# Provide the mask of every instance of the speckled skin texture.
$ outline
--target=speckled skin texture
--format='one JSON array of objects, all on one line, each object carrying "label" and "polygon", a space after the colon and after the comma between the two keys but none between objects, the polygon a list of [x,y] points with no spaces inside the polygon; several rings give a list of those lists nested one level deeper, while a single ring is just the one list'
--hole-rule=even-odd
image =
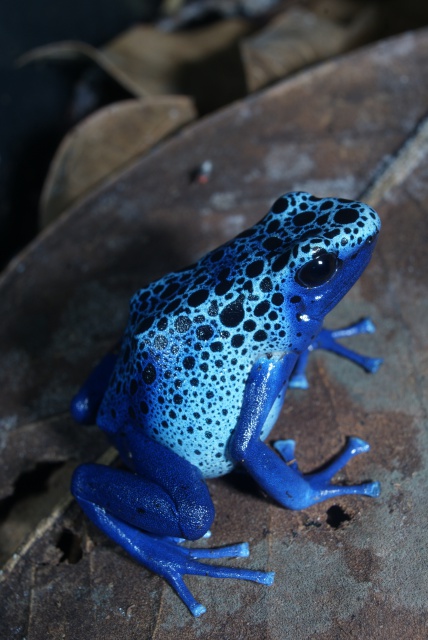
[{"label": "speckled skin texture", "polygon": [[[200,468],[205,477],[216,477],[230,471],[235,464],[227,451],[227,443],[239,418],[246,380],[253,365],[261,355],[272,352],[302,353],[316,337],[325,315],[360,275],[360,270],[350,274],[344,285],[329,288],[305,287],[298,283],[297,273],[316,252],[328,252],[338,257],[338,265],[344,265],[367,237],[378,233],[377,215],[366,205],[331,199],[320,200],[304,193],[287,195],[277,200],[268,214],[255,226],[185,270],[171,274],[136,293],[132,299],[129,323],[118,363],[98,415],[97,424],[111,434],[132,420],[148,435]],[[273,424],[272,419],[263,431],[262,438],[266,437]]]},{"label": "speckled skin texture", "polygon": [[300,510],[330,497],[348,494],[379,495],[378,482],[342,486],[330,483],[333,477],[351,458],[370,449],[360,438],[350,438],[341,454],[320,472],[303,475],[295,461],[293,440],[276,441],[276,453],[263,442],[279,415],[288,385],[296,379],[302,384],[308,348],[323,348],[337,352],[374,372],[380,362],[344,350],[334,338],[373,330],[367,320],[339,333],[322,329],[323,319],[360,276],[370,259],[381,224],[374,210],[362,203],[330,198],[319,199],[301,191],[281,196],[259,223],[188,268],[168,275],[138,292],[131,300],[130,318],[119,355],[107,354],[71,403],[73,416],[80,422],[90,422],[93,416],[115,445],[125,463],[134,473],[96,465],[81,465],[74,474],[71,490],[89,518],[140,562],[168,580],[196,617],[206,610],[193,597],[182,580],[185,573],[250,580],[272,585],[274,573],[201,564],[197,558],[248,556],[248,544],[216,549],[189,549],[178,546],[176,538],[197,539],[206,533],[214,520],[214,508],[204,478],[220,476],[240,464],[272,498],[287,508]]}]

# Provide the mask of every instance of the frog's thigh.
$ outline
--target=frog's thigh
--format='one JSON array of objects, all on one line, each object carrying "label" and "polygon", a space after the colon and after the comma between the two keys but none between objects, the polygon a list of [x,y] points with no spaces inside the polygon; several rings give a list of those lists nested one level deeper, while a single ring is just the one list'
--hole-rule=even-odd
[{"label": "frog's thigh", "polygon": [[[148,441],[144,459],[139,458],[137,473],[95,464],[84,464],[76,469],[72,482],[72,493],[88,516],[94,520],[94,507],[101,507],[108,514],[139,529],[158,535],[175,536],[191,539],[197,539],[205,534],[211,525],[214,518],[214,509],[208,489],[198,469],[161,445]],[[140,468],[144,473],[144,478],[140,473]]]}]

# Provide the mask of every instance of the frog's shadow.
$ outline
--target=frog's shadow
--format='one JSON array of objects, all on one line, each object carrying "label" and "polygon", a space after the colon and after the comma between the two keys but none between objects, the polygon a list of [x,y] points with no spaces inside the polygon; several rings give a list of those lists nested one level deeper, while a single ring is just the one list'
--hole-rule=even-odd
[{"label": "frog's shadow", "polygon": [[227,489],[238,493],[242,495],[250,496],[256,500],[264,502],[267,500],[273,504],[277,503],[262,491],[256,482],[244,468],[238,467],[227,474],[213,480],[214,482],[223,484]]}]

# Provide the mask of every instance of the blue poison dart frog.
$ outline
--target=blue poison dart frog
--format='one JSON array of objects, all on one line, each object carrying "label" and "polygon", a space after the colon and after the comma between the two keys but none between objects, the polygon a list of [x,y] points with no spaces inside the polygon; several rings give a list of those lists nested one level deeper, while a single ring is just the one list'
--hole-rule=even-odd
[{"label": "blue poison dart frog", "polygon": [[359,278],[371,258],[381,224],[376,212],[363,203],[296,192],[281,196],[261,221],[186,269],[169,274],[139,291],[131,298],[129,322],[118,354],[110,353],[97,365],[71,404],[72,416],[80,423],[97,423],[117,448],[126,470],[88,463],[76,468],[71,491],[88,517],[139,562],[168,581],[196,617],[205,612],[182,581],[185,574],[249,580],[272,585],[274,573],[206,564],[199,559],[249,556],[246,543],[217,549],[181,547],[183,540],[195,540],[207,535],[214,518],[214,508],[204,479],[225,475],[237,466],[246,470],[269,496],[288,509],[304,509],[327,498],[349,494],[379,496],[379,483],[373,482],[351,486],[331,484],[332,477],[354,456],[368,450],[370,445],[358,438],[350,438],[341,454],[319,472],[303,475],[294,458],[294,440],[280,440],[274,444],[275,451],[264,443],[281,410],[287,387],[308,387],[304,371],[309,351],[323,347],[353,361],[373,373],[382,361],[355,353],[338,344],[335,339],[375,330],[368,318],[346,329],[331,331],[322,328],[323,319]]}]

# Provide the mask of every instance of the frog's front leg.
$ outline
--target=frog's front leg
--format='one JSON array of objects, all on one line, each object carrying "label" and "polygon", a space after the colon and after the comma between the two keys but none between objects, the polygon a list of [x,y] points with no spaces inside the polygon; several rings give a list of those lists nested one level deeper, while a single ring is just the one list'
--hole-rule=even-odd
[{"label": "frog's front leg", "polygon": [[345,338],[364,333],[374,333],[376,329],[370,318],[363,318],[363,319],[346,327],[335,330],[322,329],[315,340],[303,354],[299,358],[294,368],[290,381],[289,386],[293,388],[307,389],[309,385],[305,374],[309,354],[316,349],[322,349],[327,350],[351,361],[364,369],[367,373],[375,373],[383,362],[382,358],[374,358],[362,355],[348,348],[337,342],[337,339]]},{"label": "frog's front leg", "polygon": [[192,595],[184,583],[182,575],[191,574],[223,578],[233,578],[249,580],[265,584],[272,584],[274,574],[238,568],[214,566],[199,562],[198,558],[248,557],[248,545],[244,543],[218,549],[192,549],[179,546],[177,538],[194,540],[201,537],[206,533],[214,518],[214,508],[206,485],[198,469],[168,449],[144,436],[141,432],[130,427],[126,434],[126,446],[116,443],[124,459],[131,450],[138,461],[133,470],[137,473],[93,464],[85,464],[76,469],[72,482],[72,492],[87,516],[103,531],[132,555],[139,562],[168,581],[195,616],[201,615],[206,610]]},{"label": "frog's front leg", "polygon": [[295,364],[295,356],[288,354],[284,355],[276,354],[259,359],[253,367],[246,384],[243,405],[239,421],[230,443],[230,454],[235,461],[241,463],[264,490],[286,508],[302,509],[334,496],[349,494],[360,494],[374,497],[379,495],[379,483],[373,482],[350,486],[331,485],[331,479],[352,457],[369,449],[369,445],[358,438],[351,438],[345,450],[332,462],[319,472],[305,475],[301,473],[294,459],[294,443],[290,441],[280,441],[276,448],[281,453],[282,459],[264,443],[260,439],[261,432],[277,398],[284,394],[284,388]]},{"label": "frog's front leg", "polygon": [[71,401],[70,410],[73,417],[79,424],[93,424],[95,423],[98,410],[110,381],[117,359],[117,352],[119,344],[115,349],[107,353],[94,368],[78,392]]}]

